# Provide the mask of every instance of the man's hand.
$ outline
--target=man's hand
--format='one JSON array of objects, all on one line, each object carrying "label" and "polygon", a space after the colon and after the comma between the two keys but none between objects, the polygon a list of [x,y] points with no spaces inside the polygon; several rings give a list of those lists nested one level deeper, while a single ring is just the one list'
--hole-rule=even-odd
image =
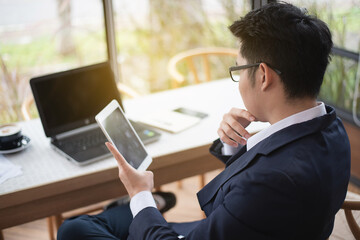
[{"label": "man's hand", "polygon": [[130,197],[131,198],[138,193],[142,191],[150,191],[154,188],[153,173],[150,171],[139,171],[133,168],[124,158],[111,143],[107,142],[106,145],[117,161],[118,162],[119,176],[120,179],[124,185]]},{"label": "man's hand", "polygon": [[220,138],[223,142],[232,146],[237,147],[239,143],[245,145],[247,140],[251,135],[244,129],[253,121],[255,121],[255,117],[247,111],[242,109],[232,108],[229,112],[224,115],[219,128],[217,132]]}]

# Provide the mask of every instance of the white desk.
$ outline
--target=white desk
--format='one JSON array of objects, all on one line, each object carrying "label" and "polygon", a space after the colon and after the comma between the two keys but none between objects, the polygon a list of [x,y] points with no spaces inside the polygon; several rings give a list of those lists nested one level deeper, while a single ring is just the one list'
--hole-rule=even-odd
[{"label": "white desk", "polygon": [[[22,126],[25,135],[31,138],[31,146],[24,151],[16,154],[4,155],[14,164],[22,166],[23,175],[9,180],[0,185],[0,229],[6,228],[87,205],[120,196],[126,193],[118,178],[116,162],[112,157],[86,166],[77,166],[67,160],[51,149],[49,141],[45,136],[39,118],[31,121],[18,123]],[[135,120],[144,114],[161,109],[173,109],[177,107],[186,107],[208,113],[210,115],[194,127],[177,134],[163,133],[160,140],[145,147],[153,158],[153,162],[149,169],[154,172],[156,186],[199,174],[222,167],[221,163],[209,154],[208,149],[213,140],[218,137],[216,132],[223,115],[233,107],[244,107],[236,84],[227,79],[212,82],[149,95],[124,102],[124,107],[128,116]],[[267,124],[253,123],[248,128],[249,132],[255,132],[267,126]]]}]

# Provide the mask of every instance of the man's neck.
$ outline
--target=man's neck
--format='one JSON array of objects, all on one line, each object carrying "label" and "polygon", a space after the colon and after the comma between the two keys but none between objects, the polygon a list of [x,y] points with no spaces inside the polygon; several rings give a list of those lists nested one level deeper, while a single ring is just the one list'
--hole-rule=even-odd
[{"label": "man's neck", "polygon": [[306,110],[315,107],[317,104],[316,99],[310,98],[304,98],[300,99],[295,99],[284,102],[282,104],[278,104],[273,110],[269,119],[270,124],[273,124],[283,119],[295,114]]}]

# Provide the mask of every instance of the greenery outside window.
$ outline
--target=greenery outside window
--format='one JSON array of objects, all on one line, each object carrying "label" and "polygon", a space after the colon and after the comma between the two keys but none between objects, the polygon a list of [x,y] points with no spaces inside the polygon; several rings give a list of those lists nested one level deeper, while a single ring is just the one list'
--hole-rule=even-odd
[{"label": "greenery outside window", "polygon": [[360,32],[360,5],[358,1],[346,0],[319,1],[313,0],[289,0],[289,2],[299,7],[306,8],[309,13],[317,16],[325,22],[326,22],[332,32],[334,45],[332,59],[327,69],[319,97],[322,100],[336,107],[342,118],[359,124],[356,119],[360,116],[360,99],[355,96],[360,96],[357,92],[359,86],[356,86],[358,83],[357,79],[360,75],[358,72],[359,68]]},{"label": "greenery outside window", "polygon": [[[234,48],[238,47],[236,40],[227,28],[233,21],[251,10],[251,1],[237,0],[173,0],[169,1],[157,0],[135,0],[131,1],[113,1],[115,16],[116,36],[118,52],[118,62],[123,82],[142,94],[171,89],[171,80],[167,70],[167,65],[171,57],[180,52],[198,47],[223,47]],[[217,79],[228,75],[228,67],[234,65],[234,57],[225,57],[215,64],[211,65],[211,69],[217,71],[213,75]]]},{"label": "greenery outside window", "polygon": [[6,123],[21,120],[20,106],[26,95],[30,94],[29,81],[31,77],[70,69],[106,61],[108,57],[107,52],[102,0],[13,0],[0,2],[0,123]]}]

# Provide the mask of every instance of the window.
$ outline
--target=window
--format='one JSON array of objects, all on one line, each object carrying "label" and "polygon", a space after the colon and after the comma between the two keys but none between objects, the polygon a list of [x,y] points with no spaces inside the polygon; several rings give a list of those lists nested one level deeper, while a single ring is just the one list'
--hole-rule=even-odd
[{"label": "window", "polygon": [[[251,1],[235,0],[208,0],[204,1],[198,0],[173,0],[169,1],[157,0],[134,0],[132,1],[113,1],[115,14],[116,37],[118,48],[118,62],[123,82],[137,91],[143,94],[169,89],[171,86],[171,80],[167,70],[167,65],[170,58],[181,51],[199,47],[228,47],[233,48],[237,47],[236,40],[227,28],[233,21],[244,15],[251,9]],[[228,67],[234,64],[234,58],[229,57],[213,68],[225,74],[224,76],[228,77]]]},{"label": "window", "polygon": [[357,78],[360,76],[357,72],[359,68],[358,66],[360,42],[360,26],[359,22],[360,12],[360,6],[356,1],[348,0],[317,1],[315,0],[290,0],[289,2],[299,7],[305,7],[311,15],[316,15],[327,23],[332,33],[334,45],[332,60],[327,69],[324,79],[319,98],[324,101],[336,107],[343,118],[348,120],[357,122],[357,116],[360,116],[360,99],[355,99],[357,94],[359,96],[357,92],[359,85]]},{"label": "window", "polygon": [[34,76],[41,75],[106,61],[107,57],[107,52],[102,0],[2,0],[0,4],[0,71],[1,75],[0,86],[0,123],[12,122],[21,119],[20,106],[26,95],[31,93],[28,80]]},{"label": "window", "polygon": [[360,12],[360,5],[356,1],[350,0],[337,0],[327,1],[305,0],[289,0],[288,2],[302,8],[306,8],[310,14],[315,15],[322,20],[326,22],[332,33],[333,37],[334,45],[341,48],[354,52],[359,52],[360,34],[360,26],[359,22]]}]

